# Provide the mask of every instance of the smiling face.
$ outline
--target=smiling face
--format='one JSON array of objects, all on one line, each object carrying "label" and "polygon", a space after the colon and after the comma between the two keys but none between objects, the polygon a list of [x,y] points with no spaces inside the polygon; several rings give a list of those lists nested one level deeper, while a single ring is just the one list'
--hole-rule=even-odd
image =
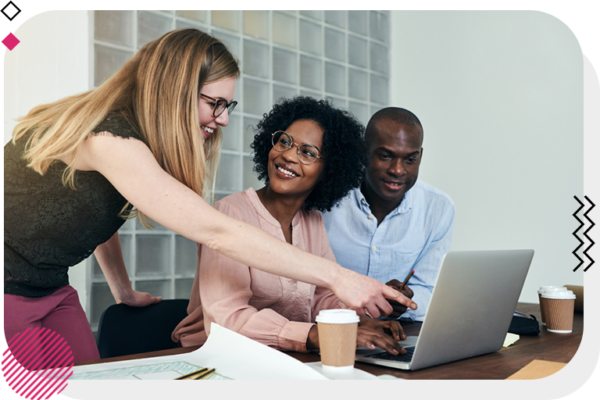
[{"label": "smiling face", "polygon": [[309,144],[318,148],[322,156],[323,130],[315,121],[302,119],[294,122],[284,131],[293,137],[294,145],[286,151],[281,152],[272,148],[269,153],[268,173],[270,189],[279,194],[299,198],[303,201],[308,197],[318,182],[325,165],[324,160],[320,158],[311,164],[303,164],[299,161],[297,153],[298,149],[296,145]]},{"label": "smiling face", "polygon": [[[227,126],[229,117],[227,109],[217,117],[213,117],[214,102],[204,97],[200,96],[198,100],[198,117],[203,137],[205,141],[214,131],[219,126]],[[236,76],[226,78],[203,86],[200,92],[205,95],[217,99],[224,99],[228,102],[233,101],[236,82]]]},{"label": "smiling face", "polygon": [[369,163],[366,172],[365,188],[367,200],[378,202],[394,208],[398,206],[406,193],[417,181],[419,168],[423,151],[422,146],[423,134],[420,126],[407,125],[399,123],[389,119],[383,119],[378,122],[367,144],[367,155]]}]

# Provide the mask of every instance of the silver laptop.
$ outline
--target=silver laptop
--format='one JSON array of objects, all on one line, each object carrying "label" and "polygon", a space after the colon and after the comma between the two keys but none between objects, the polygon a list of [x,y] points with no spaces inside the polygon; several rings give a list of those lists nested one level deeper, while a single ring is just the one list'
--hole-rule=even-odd
[{"label": "silver laptop", "polygon": [[357,350],[356,361],[409,370],[415,370],[489,353],[499,350],[503,344],[525,279],[534,254],[534,250],[504,250],[500,251],[469,251],[449,252],[443,259],[427,312],[418,337],[412,336],[399,343],[407,350],[407,354],[395,356],[380,349],[370,350],[363,347]]}]

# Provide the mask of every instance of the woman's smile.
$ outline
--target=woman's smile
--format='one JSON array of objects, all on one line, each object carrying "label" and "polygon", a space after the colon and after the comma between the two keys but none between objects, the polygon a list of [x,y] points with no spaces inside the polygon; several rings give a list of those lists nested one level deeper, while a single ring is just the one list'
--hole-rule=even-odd
[{"label": "woman's smile", "polygon": [[295,178],[299,176],[299,174],[295,172],[294,168],[286,164],[276,163],[275,163],[277,174],[280,178],[285,179],[291,179]]}]

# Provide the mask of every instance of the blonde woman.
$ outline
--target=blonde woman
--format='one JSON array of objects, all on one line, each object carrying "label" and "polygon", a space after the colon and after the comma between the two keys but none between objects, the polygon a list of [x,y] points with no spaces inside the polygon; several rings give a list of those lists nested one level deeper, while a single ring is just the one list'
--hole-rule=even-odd
[{"label": "blonde woman", "polygon": [[47,327],[62,335],[68,342],[77,362],[97,359],[98,355],[92,334],[74,289],[68,285],[67,269],[94,253],[105,275],[116,302],[141,307],[160,301],[157,297],[132,290],[122,257],[117,230],[128,216],[138,215],[144,223],[149,217],[166,227],[235,260],[264,271],[329,288],[347,305],[362,314],[366,311],[375,316],[393,311],[386,298],[417,308],[410,299],[372,279],[342,268],[333,262],[304,252],[249,225],[220,214],[202,199],[216,165],[221,137],[220,126],[227,126],[229,113],[236,106],[233,97],[239,69],[235,60],[222,43],[205,33],[191,28],[171,32],[146,45],[114,75],[95,90],[36,107],[20,120],[13,133],[13,141],[5,146],[5,333],[9,341],[16,334],[32,327]]}]

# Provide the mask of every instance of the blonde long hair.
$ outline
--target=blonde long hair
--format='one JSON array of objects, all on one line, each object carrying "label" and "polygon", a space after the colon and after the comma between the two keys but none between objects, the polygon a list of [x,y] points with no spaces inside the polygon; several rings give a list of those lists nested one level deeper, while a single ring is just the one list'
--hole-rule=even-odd
[{"label": "blonde long hair", "polygon": [[[13,131],[13,143],[29,132],[33,132],[26,145],[24,157],[32,169],[43,175],[54,161],[72,157],[63,175],[63,184],[75,189],[73,165],[77,162],[82,144],[96,126],[111,112],[116,112],[124,116],[136,129],[142,139],[149,147],[160,166],[168,173],[203,197],[208,183],[214,176],[222,134],[219,127],[203,144],[198,115],[198,102],[201,88],[206,84],[239,75],[239,68],[236,60],[221,42],[204,32],[194,29],[180,29],[168,33],[144,46],[117,72],[96,89],[33,108],[27,115],[19,119],[19,123]],[[146,225],[147,219],[139,213],[142,222]]]}]

